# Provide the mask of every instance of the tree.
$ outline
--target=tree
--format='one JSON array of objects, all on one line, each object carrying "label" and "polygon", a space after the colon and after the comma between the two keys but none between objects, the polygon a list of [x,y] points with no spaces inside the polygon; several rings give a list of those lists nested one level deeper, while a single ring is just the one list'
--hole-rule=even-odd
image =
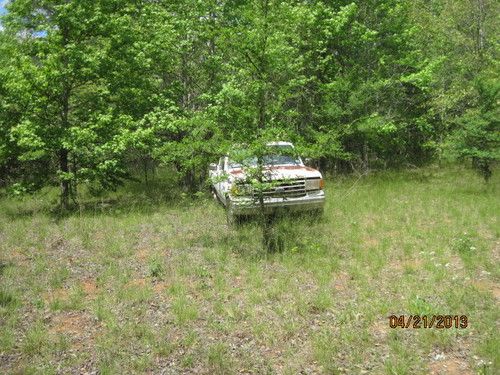
[{"label": "tree", "polygon": [[422,117],[425,123],[430,125],[431,133],[428,144],[431,148],[436,150],[439,159],[446,148],[448,135],[455,132],[457,126],[462,127],[460,118],[477,106],[480,102],[477,81],[486,72],[494,70],[498,47],[494,41],[498,31],[497,15],[499,10],[499,2],[488,0],[434,0],[432,1],[416,1],[411,3],[412,21],[417,31],[414,36],[424,61],[428,61],[432,69],[427,76],[426,83],[427,101],[427,111]]},{"label": "tree", "polygon": [[0,32],[0,159],[1,183],[17,191],[31,191],[48,184],[60,186],[61,206],[67,208],[81,183],[96,191],[114,188],[134,173],[132,166],[137,163],[174,166],[181,186],[192,192],[203,187],[210,158],[229,149],[229,145],[243,143],[254,145],[256,156],[270,137],[292,140],[304,156],[314,157],[322,171],[421,165],[440,155],[445,138],[459,127],[464,135],[466,124],[476,123],[475,130],[487,128],[486,135],[493,124],[484,119],[491,111],[480,106],[484,94],[473,85],[481,75],[495,69],[498,4],[491,0],[416,0],[343,0],[334,2],[258,0],[238,1],[114,1],[12,0],[3,23],[6,29]]},{"label": "tree", "polygon": [[295,39],[290,37],[297,15],[295,6],[271,0],[261,0],[242,4],[233,10],[237,15],[224,31],[223,42],[229,52],[225,70],[229,72],[227,81],[217,95],[212,113],[215,117],[214,121],[220,125],[232,144],[244,145],[245,153],[238,149],[240,155],[230,155],[237,160],[252,155],[258,160],[255,167],[246,166],[247,182],[251,187],[259,207],[259,221],[262,231],[264,248],[272,252],[280,247],[272,217],[265,214],[264,192],[272,183],[263,165],[265,156],[269,151],[265,143],[278,138],[298,140],[302,144],[300,134],[295,131],[297,124],[296,117],[290,108],[290,104],[294,99],[304,77],[302,61]]},{"label": "tree", "polygon": [[458,120],[459,128],[455,131],[450,140],[450,144],[451,148],[460,159],[471,159],[473,168],[480,173],[487,183],[492,174],[492,164],[500,160],[500,122],[499,124],[500,113],[498,105],[500,86],[497,76],[492,79],[488,80],[484,78],[478,80],[476,84],[479,101],[475,107],[469,110],[462,116]]},{"label": "tree", "polygon": [[143,37],[147,42],[146,55],[151,62],[150,74],[156,83],[150,92],[150,98],[156,98],[149,112],[145,112],[140,122],[142,128],[149,130],[151,135],[149,148],[146,152],[157,162],[163,165],[174,166],[179,176],[179,184],[191,192],[199,189],[205,180],[209,158],[217,154],[216,147],[222,140],[220,136],[220,128],[214,123],[211,108],[215,100],[215,95],[223,84],[222,69],[222,55],[224,51],[219,45],[224,19],[222,8],[224,4],[218,1],[196,2],[177,2],[161,1],[148,4],[147,10],[141,20]]},{"label": "tree", "polygon": [[[44,166],[47,160],[31,169],[25,161],[21,161],[18,157],[21,151],[16,142],[11,139],[10,129],[20,121],[24,109],[28,104],[27,97],[24,86],[20,84],[14,85],[13,82],[20,82],[22,78],[15,69],[12,69],[11,63],[15,56],[16,44],[16,40],[12,37],[1,31],[0,32],[0,177],[0,186],[8,186],[12,190],[16,190],[14,183],[15,180],[22,177],[26,180],[24,187],[33,187],[40,179],[40,173],[46,172]],[[17,185],[17,190],[21,187]]]},{"label": "tree", "polygon": [[138,80],[131,82],[137,75],[123,79],[116,79],[128,71],[140,69],[145,62],[139,56],[125,52],[133,47],[133,18],[138,11],[133,2],[103,1],[35,1],[15,0],[8,3],[9,12],[5,18],[5,29],[14,41],[9,47],[15,50],[8,62],[13,66],[8,85],[13,93],[22,92],[25,105],[19,113],[17,120],[8,124],[13,145],[19,149],[18,160],[33,162],[50,160],[45,175],[45,182],[60,184],[60,203],[63,210],[69,207],[71,197],[75,197],[78,182],[86,182],[96,188],[108,188],[114,186],[127,176],[123,161],[123,154],[133,140],[134,120],[121,99],[126,87],[138,87]]}]

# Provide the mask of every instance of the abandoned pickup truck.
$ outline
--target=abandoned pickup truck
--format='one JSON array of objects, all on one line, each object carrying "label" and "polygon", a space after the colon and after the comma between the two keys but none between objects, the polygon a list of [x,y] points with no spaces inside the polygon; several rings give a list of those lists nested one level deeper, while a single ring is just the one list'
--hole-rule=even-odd
[{"label": "abandoned pickup truck", "polygon": [[[294,146],[288,142],[274,142],[266,144],[270,152],[262,158],[263,169],[262,173],[268,185],[262,191],[265,213],[272,213],[279,210],[302,211],[316,211],[320,216],[323,210],[325,199],[323,178],[321,173],[317,170],[304,165],[302,159],[287,150],[294,151]],[[218,164],[211,163],[209,173],[212,183],[211,189],[214,197],[225,206],[229,223],[235,222],[242,216],[254,215],[260,211],[259,195],[248,181],[246,168],[257,167],[257,157],[252,157],[241,163],[234,161],[227,155],[220,158]]]}]

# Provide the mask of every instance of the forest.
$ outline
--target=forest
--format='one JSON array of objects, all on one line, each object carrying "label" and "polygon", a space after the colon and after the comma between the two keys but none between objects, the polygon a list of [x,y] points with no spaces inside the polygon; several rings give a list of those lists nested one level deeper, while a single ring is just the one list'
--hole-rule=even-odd
[{"label": "forest", "polygon": [[[280,374],[500,375],[500,218],[499,1],[489,0],[0,0],[0,374]],[[302,214],[265,214],[264,194],[272,183],[263,172],[269,143],[290,145],[302,158],[273,182],[282,205],[316,193],[316,210]],[[218,202],[211,198],[208,187],[224,180],[224,160],[237,162],[248,180],[221,191]],[[231,195],[238,196],[240,187],[242,198],[258,201],[256,217],[230,221]],[[310,173],[295,177],[292,195],[285,196],[287,178],[300,169]],[[236,148],[254,163],[234,159]]]},{"label": "forest", "polygon": [[143,1],[88,1],[14,0],[5,2],[0,30],[0,184],[9,194],[22,195],[50,185],[60,188],[59,205],[65,210],[78,202],[79,188],[96,195],[114,189],[128,180],[152,176],[159,166],[176,175],[177,185],[192,193],[205,188],[208,164],[237,142],[256,143],[266,140],[290,140],[325,173],[345,173],[378,169],[414,168],[436,162],[464,160],[488,180],[499,157],[498,98],[498,2],[490,0],[451,0],[281,1],[269,0]]}]

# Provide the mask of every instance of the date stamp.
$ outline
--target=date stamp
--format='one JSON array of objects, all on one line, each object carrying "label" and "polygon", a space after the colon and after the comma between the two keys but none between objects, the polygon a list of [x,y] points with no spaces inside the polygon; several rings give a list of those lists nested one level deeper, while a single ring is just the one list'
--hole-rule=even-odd
[{"label": "date stamp", "polygon": [[392,315],[389,318],[389,324],[390,328],[412,328],[416,329],[425,328],[448,329],[454,328],[459,329],[463,329],[467,328],[469,323],[467,315],[398,315],[400,316]]}]

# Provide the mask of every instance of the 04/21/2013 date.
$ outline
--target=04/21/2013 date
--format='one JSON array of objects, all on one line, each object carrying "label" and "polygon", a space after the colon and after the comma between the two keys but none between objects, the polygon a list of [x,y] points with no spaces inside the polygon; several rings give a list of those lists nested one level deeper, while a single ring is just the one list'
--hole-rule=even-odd
[{"label": "04/21/2013 date", "polygon": [[389,324],[390,328],[433,328],[440,329],[459,328],[464,329],[468,327],[468,317],[465,315],[401,315],[398,316],[392,314],[389,318]]}]

